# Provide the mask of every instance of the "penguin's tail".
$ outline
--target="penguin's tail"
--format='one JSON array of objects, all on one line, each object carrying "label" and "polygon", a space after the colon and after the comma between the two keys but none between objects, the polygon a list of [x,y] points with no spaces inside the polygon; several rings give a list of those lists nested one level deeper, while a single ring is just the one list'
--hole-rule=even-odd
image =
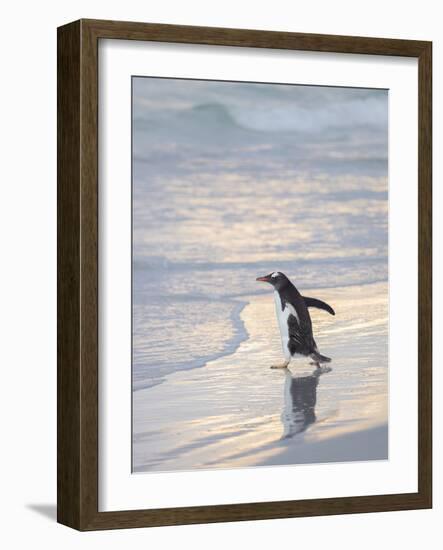
[{"label": "penguin's tail", "polygon": [[315,362],[320,363],[327,363],[331,362],[331,358],[328,357],[320,354],[319,352],[315,351],[310,354],[310,356]]}]

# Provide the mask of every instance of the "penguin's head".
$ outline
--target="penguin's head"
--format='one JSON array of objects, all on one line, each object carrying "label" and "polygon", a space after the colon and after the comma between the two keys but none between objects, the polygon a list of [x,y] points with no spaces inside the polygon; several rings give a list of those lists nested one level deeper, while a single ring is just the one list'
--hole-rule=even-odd
[{"label": "penguin's head", "polygon": [[256,281],[266,282],[271,284],[277,290],[279,290],[286,285],[289,281],[285,274],[278,272],[273,272],[268,275],[261,277],[257,277]]}]

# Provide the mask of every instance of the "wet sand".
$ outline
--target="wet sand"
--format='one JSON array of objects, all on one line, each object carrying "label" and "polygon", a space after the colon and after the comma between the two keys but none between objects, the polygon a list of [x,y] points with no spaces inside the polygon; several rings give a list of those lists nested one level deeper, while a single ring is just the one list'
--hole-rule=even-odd
[{"label": "wet sand", "polygon": [[272,292],[247,298],[248,303],[241,314],[248,336],[233,353],[209,362],[203,367],[169,374],[161,384],[133,392],[133,470],[139,472],[248,467],[262,465],[295,464],[360,460],[382,460],[388,458],[388,337],[387,283],[375,283],[370,285],[303,291],[307,295],[318,297],[333,305],[336,312],[335,318],[322,311],[311,309],[315,336],[320,352],[333,358],[330,369],[316,370],[304,357],[293,361],[288,370],[272,370],[269,365],[282,360],[281,344],[275,317]]}]

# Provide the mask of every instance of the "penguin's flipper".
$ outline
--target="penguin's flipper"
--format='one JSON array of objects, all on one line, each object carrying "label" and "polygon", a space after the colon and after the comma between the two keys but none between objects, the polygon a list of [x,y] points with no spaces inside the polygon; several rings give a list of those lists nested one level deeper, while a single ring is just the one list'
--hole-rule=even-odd
[{"label": "penguin's flipper", "polygon": [[324,310],[331,314],[331,315],[335,315],[335,312],[331,306],[324,302],[320,300],[314,298],[308,297],[303,297],[304,300],[307,308],[312,307]]}]

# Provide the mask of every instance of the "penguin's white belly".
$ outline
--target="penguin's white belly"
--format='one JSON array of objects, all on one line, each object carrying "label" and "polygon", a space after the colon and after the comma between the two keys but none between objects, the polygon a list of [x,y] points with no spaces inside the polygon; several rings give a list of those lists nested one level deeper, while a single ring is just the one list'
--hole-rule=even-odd
[{"label": "penguin's white belly", "polygon": [[298,319],[297,313],[295,309],[292,305],[286,303],[283,311],[282,309],[281,300],[278,292],[274,290],[274,297],[276,313],[277,318],[280,331],[282,347],[284,356],[286,360],[291,360],[291,355],[288,348],[289,340],[288,319],[291,314],[295,316]]}]

